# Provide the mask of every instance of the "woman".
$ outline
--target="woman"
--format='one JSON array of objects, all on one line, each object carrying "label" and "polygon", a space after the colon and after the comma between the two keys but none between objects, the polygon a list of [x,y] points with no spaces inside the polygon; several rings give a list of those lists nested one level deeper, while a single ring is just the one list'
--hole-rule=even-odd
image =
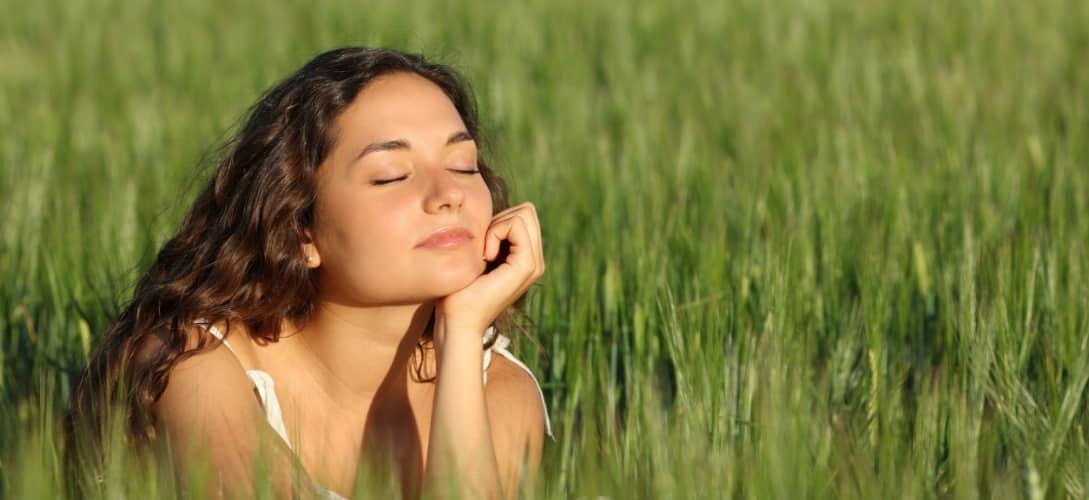
[{"label": "woman", "polygon": [[[508,207],[504,183],[480,158],[478,121],[472,96],[453,69],[389,49],[346,48],[323,53],[267,93],[255,106],[181,226],[137,285],[132,301],[95,350],[73,397],[70,431],[102,436],[111,404],[123,404],[126,434],[137,446],[165,442],[178,472],[194,462],[190,450],[204,450],[213,467],[209,494],[253,495],[253,466],[268,435],[274,442],[271,482],[281,496],[296,490],[334,499],[352,493],[359,464],[392,464],[405,497],[450,490],[473,497],[514,496],[523,477],[532,481],[549,424],[543,397],[533,375],[505,349],[511,316],[527,289],[544,271],[541,235],[532,203]],[[302,465],[302,478],[290,470],[295,460]],[[89,451],[102,453],[99,441]]]}]

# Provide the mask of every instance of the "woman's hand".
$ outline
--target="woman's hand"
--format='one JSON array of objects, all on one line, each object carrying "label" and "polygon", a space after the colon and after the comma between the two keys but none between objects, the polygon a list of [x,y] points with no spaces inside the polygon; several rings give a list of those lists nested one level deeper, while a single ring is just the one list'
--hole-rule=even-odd
[{"label": "woman's hand", "polygon": [[509,241],[509,254],[504,262],[490,272],[481,275],[466,287],[439,300],[436,305],[436,340],[440,345],[446,332],[473,332],[480,336],[500,313],[516,301],[545,271],[540,227],[534,205],[528,201],[495,214],[484,237],[484,259],[490,262],[499,257],[501,241]]},{"label": "woman's hand", "polygon": [[544,271],[539,224],[534,206],[527,202],[495,214],[484,237],[483,259],[490,261],[498,261],[501,241],[509,241],[509,255],[489,272],[482,274],[464,288],[438,300],[436,304],[434,338],[438,362],[437,383],[433,408],[425,483],[435,494],[455,488],[462,498],[501,498],[503,488],[514,489],[513,483],[503,485],[487,413],[481,369],[482,361],[481,336],[498,315],[517,300]]}]

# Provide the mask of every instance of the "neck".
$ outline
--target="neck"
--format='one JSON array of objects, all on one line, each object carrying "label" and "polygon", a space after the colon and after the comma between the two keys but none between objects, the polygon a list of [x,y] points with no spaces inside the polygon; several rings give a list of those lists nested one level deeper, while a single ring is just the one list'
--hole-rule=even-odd
[{"label": "neck", "polygon": [[340,387],[330,395],[339,399],[372,398],[382,384],[407,382],[409,361],[425,331],[434,309],[434,302],[368,307],[362,307],[329,301],[319,301],[310,320],[296,337],[303,358],[314,362],[313,372],[319,384],[327,388]]}]

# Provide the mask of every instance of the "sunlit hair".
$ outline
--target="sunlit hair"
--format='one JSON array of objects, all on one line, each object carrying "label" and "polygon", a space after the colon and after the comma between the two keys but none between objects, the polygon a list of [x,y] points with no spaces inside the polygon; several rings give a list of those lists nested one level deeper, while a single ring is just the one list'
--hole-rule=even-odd
[{"label": "sunlit hair", "polygon": [[[150,268],[137,283],[132,299],[96,346],[73,394],[67,425],[68,434],[90,437],[79,456],[101,458],[101,441],[111,408],[122,408],[125,441],[141,449],[154,438],[153,406],[164,392],[172,367],[189,356],[214,348],[220,341],[204,334],[195,349],[185,350],[195,321],[201,319],[214,324],[243,325],[250,336],[277,342],[283,318],[303,326],[313,311],[317,285],[315,271],[308,267],[301,249],[314,217],[318,168],[335,145],[334,121],[374,77],[394,72],[412,72],[434,82],[451,100],[471,136],[481,145],[478,117],[472,92],[455,70],[419,56],[387,49],[345,48],[322,53],[266,93],[248,112],[238,133],[223,147],[223,158],[191,207],[176,234],[163,246]],[[491,193],[494,213],[509,207],[504,181],[480,157],[477,164]],[[522,300],[495,321],[498,332],[515,327],[514,316]],[[431,338],[429,325],[419,352]]]}]

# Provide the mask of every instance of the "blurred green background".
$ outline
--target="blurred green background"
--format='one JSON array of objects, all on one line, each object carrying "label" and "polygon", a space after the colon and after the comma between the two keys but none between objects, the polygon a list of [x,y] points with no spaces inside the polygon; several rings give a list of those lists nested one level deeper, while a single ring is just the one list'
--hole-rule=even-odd
[{"label": "blurred green background", "polygon": [[[2,0],[0,47],[0,497],[53,498],[65,481],[57,421],[90,345],[102,334],[161,244],[171,235],[245,110],[266,89],[321,51],[345,45],[385,46],[419,53],[461,69],[475,88],[494,164],[514,186],[513,202],[532,200],[541,214],[548,270],[528,302],[538,338],[515,338],[513,349],[541,378],[558,439],[546,445],[538,498],[752,498],[1085,497],[1089,486],[1089,397],[1089,215],[1089,2],[754,0],[609,3],[562,0],[515,2],[311,2]],[[119,472],[106,479],[106,497],[166,495],[160,477]]]}]

